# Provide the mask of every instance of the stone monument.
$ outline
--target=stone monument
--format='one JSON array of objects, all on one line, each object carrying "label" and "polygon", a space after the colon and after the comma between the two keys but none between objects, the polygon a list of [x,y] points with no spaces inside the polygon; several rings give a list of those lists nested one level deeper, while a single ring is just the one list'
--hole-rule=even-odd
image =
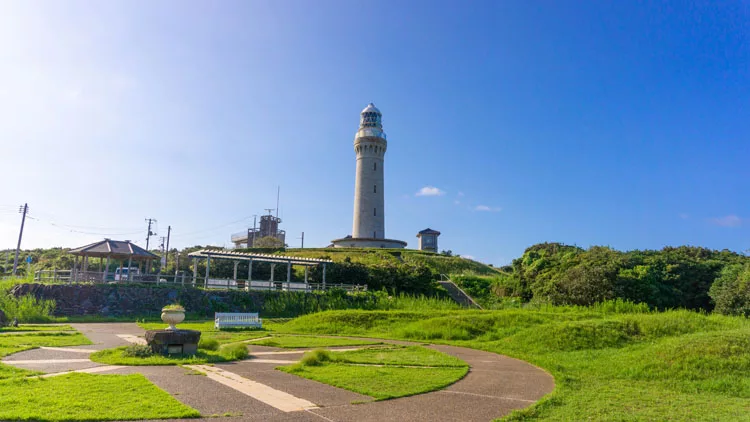
[{"label": "stone monument", "polygon": [[153,353],[165,355],[193,355],[197,353],[197,348],[201,335],[201,331],[191,330],[182,330],[177,328],[176,325],[184,320],[185,316],[185,309],[178,305],[171,305],[162,309],[162,320],[170,325],[168,328],[160,330],[147,330],[145,336],[146,341]]}]

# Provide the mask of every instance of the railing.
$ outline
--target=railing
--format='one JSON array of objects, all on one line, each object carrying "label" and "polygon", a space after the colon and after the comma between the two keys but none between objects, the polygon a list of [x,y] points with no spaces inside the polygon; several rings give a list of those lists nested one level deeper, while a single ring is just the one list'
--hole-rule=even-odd
[{"label": "railing", "polygon": [[101,272],[74,270],[48,270],[35,272],[34,281],[45,283],[66,284],[147,284],[197,287],[206,289],[221,290],[292,291],[307,292],[340,289],[351,292],[367,291],[367,285],[361,285],[322,283],[307,283],[296,281],[280,281],[258,280],[243,280],[196,277],[189,273],[183,273],[175,275],[159,274],[150,274],[132,275],[128,281],[128,275],[123,275],[121,280],[119,274],[108,273],[105,281],[105,274]]},{"label": "railing", "polygon": [[445,274],[440,274],[441,279],[440,280],[441,283],[449,283],[452,285],[474,306],[479,309],[483,309],[477,302],[460,287],[454,282]]}]

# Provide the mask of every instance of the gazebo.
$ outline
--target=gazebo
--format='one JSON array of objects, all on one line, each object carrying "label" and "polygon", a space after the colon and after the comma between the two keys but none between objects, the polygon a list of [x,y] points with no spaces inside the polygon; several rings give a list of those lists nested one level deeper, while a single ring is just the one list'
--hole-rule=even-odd
[{"label": "gazebo", "polygon": [[[107,281],[110,259],[119,260],[121,270],[127,260],[127,269],[132,266],[133,262],[146,264],[146,268],[148,269],[152,260],[160,257],[134,244],[128,240],[122,241],[113,240],[105,238],[103,241],[98,242],[70,250],[69,253],[76,255],[75,263],[71,277],[74,281],[78,281],[79,277],[79,273],[77,269],[79,265],[78,257],[82,258],[81,274],[83,279],[95,281],[101,278],[101,281]],[[88,268],[90,257],[99,258],[100,268],[105,259],[107,259],[102,272],[89,273]],[[130,271],[128,271],[128,280],[130,280]]]}]

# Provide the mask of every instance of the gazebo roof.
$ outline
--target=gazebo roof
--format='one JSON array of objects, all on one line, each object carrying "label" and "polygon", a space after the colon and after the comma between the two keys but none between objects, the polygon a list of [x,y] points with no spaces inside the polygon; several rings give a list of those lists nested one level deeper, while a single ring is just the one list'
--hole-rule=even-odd
[{"label": "gazebo roof", "polygon": [[70,250],[69,253],[80,256],[101,257],[122,258],[130,258],[134,260],[160,259],[158,256],[136,245],[129,241],[120,241],[108,239],[103,239],[105,240]]},{"label": "gazebo roof", "polygon": [[435,234],[439,235],[442,234],[438,231],[434,230],[430,228],[428,228],[418,232],[417,237],[420,237],[420,235],[431,234]]}]

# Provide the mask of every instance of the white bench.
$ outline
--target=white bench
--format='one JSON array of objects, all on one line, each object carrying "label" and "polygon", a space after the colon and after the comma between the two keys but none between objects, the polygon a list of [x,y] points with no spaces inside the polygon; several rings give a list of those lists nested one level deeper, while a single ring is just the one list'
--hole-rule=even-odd
[{"label": "white bench", "polygon": [[248,327],[255,328],[262,328],[262,320],[259,318],[258,313],[215,313],[215,328],[219,329],[226,328]]}]

